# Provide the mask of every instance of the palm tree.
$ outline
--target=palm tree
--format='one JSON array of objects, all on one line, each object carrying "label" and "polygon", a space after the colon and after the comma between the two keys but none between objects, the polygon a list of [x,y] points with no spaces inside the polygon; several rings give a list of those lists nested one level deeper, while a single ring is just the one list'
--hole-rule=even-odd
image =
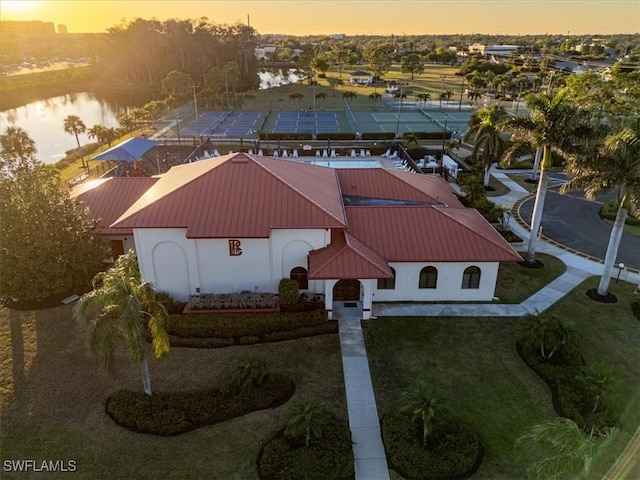
[{"label": "palm tree", "polygon": [[86,126],[82,120],[78,116],[72,115],[68,115],[64,120],[64,131],[67,133],[74,134],[76,139],[78,148],[80,148],[79,138],[78,135],[86,131]]},{"label": "palm tree", "polygon": [[331,87],[333,92],[333,96],[335,97],[335,93],[336,87],[344,84],[344,81],[341,79],[333,77],[329,77],[328,79],[327,77],[327,81]]},{"label": "palm tree", "polygon": [[112,268],[97,275],[93,280],[94,290],[84,295],[74,308],[73,314],[86,330],[92,353],[101,356],[103,366],[107,371],[112,371],[116,343],[122,340],[132,359],[141,366],[145,394],[152,395],[147,356],[145,349],[145,331],[149,331],[151,337],[154,357],[159,360],[166,356],[170,351],[169,338],[165,330],[165,326],[168,316],[166,309],[156,299],[154,290],[149,283],[142,283],[136,258],[133,251],[119,257]]},{"label": "palm tree", "polygon": [[493,163],[498,161],[506,150],[507,146],[505,139],[502,137],[500,128],[507,117],[507,113],[501,105],[494,105],[487,108],[483,108],[474,112],[469,122],[469,127],[464,137],[464,141],[472,140],[474,147],[472,151],[472,160],[475,162],[480,161],[480,166],[484,168],[484,187],[488,188],[490,179],[490,168]]},{"label": "palm tree", "polygon": [[426,448],[428,436],[431,430],[432,421],[437,412],[438,406],[437,399],[431,393],[425,382],[418,382],[411,388],[401,394],[401,412],[407,413],[411,415],[413,421],[420,421],[422,425],[422,445]]},{"label": "palm tree", "polygon": [[595,397],[594,405],[591,413],[594,413],[598,408],[600,400],[603,396],[610,394],[618,379],[618,373],[616,369],[608,365],[590,364],[584,371],[582,375],[578,377],[579,379]]},{"label": "palm tree", "polygon": [[530,459],[532,455],[537,457],[528,469],[533,478],[537,480],[557,480],[569,478],[576,479],[584,479],[589,478],[594,460],[602,449],[611,442],[617,430],[615,429],[608,430],[601,436],[595,435],[593,430],[588,434],[582,431],[574,421],[566,418],[557,418],[534,426],[530,432],[517,439],[514,446],[516,457],[520,460]]},{"label": "palm tree", "polygon": [[542,156],[542,167],[536,196],[527,248],[526,263],[531,264],[535,263],[535,244],[541,221],[548,181],[548,171],[551,165],[551,153],[552,149],[560,156],[566,160],[573,154],[577,153],[578,140],[577,136],[579,130],[583,125],[583,120],[578,109],[567,100],[567,90],[562,90],[555,94],[544,93],[532,94],[526,97],[526,103],[531,116],[519,116],[510,118],[505,121],[504,127],[511,132],[515,144],[504,153],[503,161],[508,164],[514,161],[516,152],[522,152],[522,143],[533,149],[541,148]]},{"label": "palm tree", "polygon": [[325,423],[326,413],[322,407],[317,403],[301,398],[297,398],[291,402],[285,413],[285,435],[291,438],[296,439],[304,438],[304,443],[305,447],[309,447],[312,438],[316,438],[320,435],[322,427]]},{"label": "palm tree", "polygon": [[343,92],[343,98],[349,101],[350,102],[357,97],[357,94],[353,91],[350,90]]},{"label": "palm tree", "polygon": [[90,139],[94,139],[100,144],[104,143],[104,136],[106,131],[106,127],[100,124],[96,124],[87,130],[87,134]]},{"label": "palm tree", "polygon": [[602,146],[596,149],[593,156],[587,157],[576,157],[567,163],[567,170],[571,173],[572,177],[568,183],[561,188],[562,193],[577,189],[584,189],[586,198],[592,199],[603,193],[616,190],[618,210],[611,233],[605,257],[603,272],[597,291],[600,296],[607,296],[614,265],[628,212],[630,211],[637,216],[640,209],[640,130],[627,127],[616,133],[609,135]]},{"label": "palm tree", "polygon": [[374,92],[369,95],[369,97],[373,104],[373,108],[375,111],[378,102],[379,102],[382,97],[382,94],[378,92]]},{"label": "palm tree", "polygon": [[523,341],[526,345],[540,349],[541,357],[545,360],[550,359],[555,352],[576,341],[577,337],[576,331],[572,325],[560,318],[553,316],[539,316],[529,315],[524,318],[520,328],[520,332]]}]

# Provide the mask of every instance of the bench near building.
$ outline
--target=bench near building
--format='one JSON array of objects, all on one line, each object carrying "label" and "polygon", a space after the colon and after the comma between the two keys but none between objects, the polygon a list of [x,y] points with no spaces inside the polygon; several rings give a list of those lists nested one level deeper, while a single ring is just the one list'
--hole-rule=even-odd
[{"label": "bench near building", "polygon": [[192,294],[244,291],[277,292],[281,278],[294,278],[302,291],[324,295],[330,319],[334,301],[361,301],[364,319],[370,318],[372,302],[405,301],[490,301],[494,294],[499,262],[521,261],[520,257],[477,211],[463,207],[449,185],[441,178],[379,168],[335,169],[273,158],[238,153],[174,167],[165,174],[151,179],[113,178],[86,185],[74,193],[88,206],[92,217],[102,219],[102,233],[109,236],[119,252],[134,246],[143,279],[183,302]]}]

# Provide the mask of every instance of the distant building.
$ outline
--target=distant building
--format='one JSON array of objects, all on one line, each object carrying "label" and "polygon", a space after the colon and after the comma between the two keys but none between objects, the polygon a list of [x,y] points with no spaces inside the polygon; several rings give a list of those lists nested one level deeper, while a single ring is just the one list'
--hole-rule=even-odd
[{"label": "distant building", "polygon": [[511,53],[516,52],[520,47],[516,45],[488,45],[476,43],[469,46],[469,53],[479,53],[486,57],[489,56],[507,56]]},{"label": "distant building", "polygon": [[58,33],[61,34],[67,34],[68,32],[67,26],[63,24],[58,24],[57,29],[58,27]]},{"label": "distant building", "polygon": [[277,47],[272,45],[264,45],[266,46],[262,46],[256,47],[254,52],[255,54],[256,59],[261,60],[266,60],[269,55],[271,54],[275,54]]},{"label": "distant building", "polygon": [[356,71],[349,73],[349,84],[371,84],[373,81],[373,75],[365,71]]},{"label": "distant building", "polygon": [[394,93],[398,91],[399,90],[399,86],[397,81],[393,80],[388,82],[387,83],[386,88],[386,92],[390,93]]},{"label": "distant building", "polygon": [[55,34],[55,27],[53,22],[31,21],[0,21],[0,31],[4,34]]}]

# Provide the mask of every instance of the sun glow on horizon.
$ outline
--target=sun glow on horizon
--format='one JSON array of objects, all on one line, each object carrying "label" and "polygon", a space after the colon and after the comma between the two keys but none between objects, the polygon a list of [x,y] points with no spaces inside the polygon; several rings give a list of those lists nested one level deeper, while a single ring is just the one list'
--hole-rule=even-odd
[{"label": "sun glow on horizon", "polygon": [[1,11],[9,14],[13,13],[18,14],[28,14],[37,13],[38,8],[41,2],[36,0],[2,0],[0,3],[0,9]]}]

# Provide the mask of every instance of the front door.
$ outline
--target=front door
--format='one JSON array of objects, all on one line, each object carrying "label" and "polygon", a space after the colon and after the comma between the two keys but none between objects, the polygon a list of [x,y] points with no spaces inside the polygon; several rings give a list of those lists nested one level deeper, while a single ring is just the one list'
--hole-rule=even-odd
[{"label": "front door", "polygon": [[359,280],[355,279],[343,279],[336,283],[333,289],[333,301],[360,301],[360,284]]}]

